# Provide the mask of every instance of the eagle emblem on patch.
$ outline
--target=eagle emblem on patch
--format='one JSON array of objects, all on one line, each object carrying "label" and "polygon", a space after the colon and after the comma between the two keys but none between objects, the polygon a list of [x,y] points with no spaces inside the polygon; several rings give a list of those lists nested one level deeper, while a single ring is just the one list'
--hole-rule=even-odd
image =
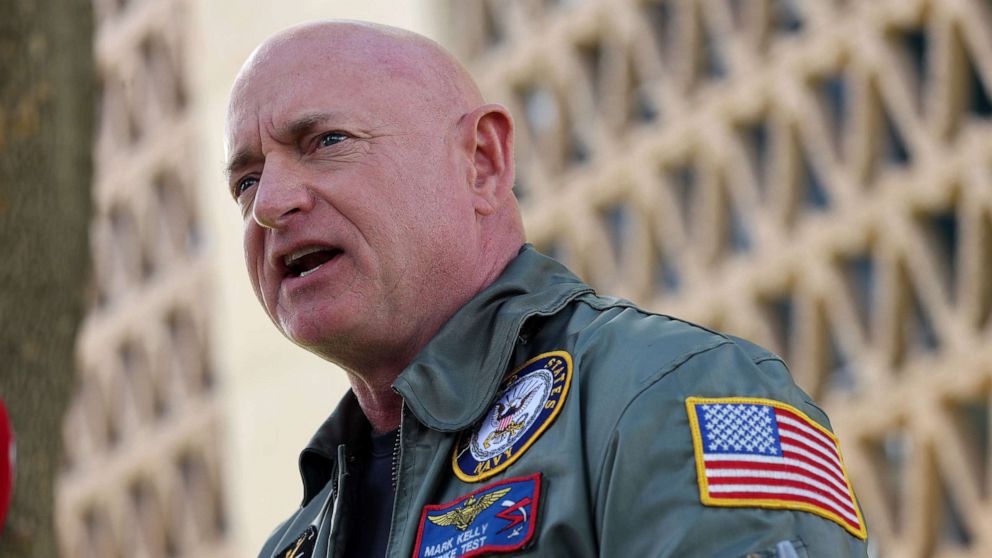
[{"label": "eagle emblem on patch", "polygon": [[437,515],[427,515],[427,519],[439,526],[448,526],[453,525],[459,530],[464,531],[470,526],[481,513],[498,501],[511,491],[511,488],[504,488],[485,495],[480,498],[476,498],[472,496],[458,507],[450,511]]},{"label": "eagle emblem on patch", "polygon": [[555,420],[565,402],[572,375],[572,358],[566,351],[554,351],[537,356],[530,360],[507,377],[496,401],[474,428],[461,435],[452,457],[453,468],[457,477],[466,482],[477,482],[493,476],[507,468],[523,454]]}]

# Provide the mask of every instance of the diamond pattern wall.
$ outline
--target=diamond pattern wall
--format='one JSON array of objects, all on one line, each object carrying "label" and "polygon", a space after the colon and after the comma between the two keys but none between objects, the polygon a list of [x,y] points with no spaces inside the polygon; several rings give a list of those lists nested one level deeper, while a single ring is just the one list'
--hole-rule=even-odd
[{"label": "diamond pattern wall", "polygon": [[101,88],[95,161],[93,242],[94,275],[90,310],[78,342],[79,388],[64,423],[65,465],[58,486],[57,518],[61,551],[64,556],[97,557],[133,556],[156,557],[233,556],[220,474],[220,417],[206,335],[207,265],[195,193],[196,142],[191,119],[187,79],[186,6],[183,0],[96,0],[94,5],[98,20],[96,56]]},{"label": "diamond pattern wall", "polygon": [[560,258],[604,292],[618,293],[652,308],[750,337],[786,356],[797,379],[831,414],[868,520],[876,557],[992,555],[992,503],[989,499],[990,403],[992,380],[992,3],[976,0],[461,0],[451,3],[453,41],[491,99],[507,104],[517,117],[518,189],[531,242]]}]

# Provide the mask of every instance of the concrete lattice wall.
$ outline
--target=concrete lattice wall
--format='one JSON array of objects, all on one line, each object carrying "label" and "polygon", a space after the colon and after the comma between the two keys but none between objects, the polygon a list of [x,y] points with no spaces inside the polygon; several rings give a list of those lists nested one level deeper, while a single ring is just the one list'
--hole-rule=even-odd
[{"label": "concrete lattice wall", "polygon": [[[451,38],[492,99],[507,104],[518,118],[518,185],[531,242],[559,257],[603,291],[626,296],[657,310],[729,330],[767,345],[787,358],[799,382],[828,408],[840,437],[879,556],[985,556],[992,552],[989,497],[989,405],[992,389],[992,10],[983,0],[459,0],[449,5]],[[222,556],[235,554],[220,478],[219,405],[205,309],[210,308],[207,259],[196,187],[207,181],[193,172],[198,153],[191,108],[190,66],[188,12],[185,0],[98,0],[96,60],[102,86],[94,195],[93,252],[95,277],[90,314],[79,342],[79,391],[65,423],[66,464],[59,488],[59,540],[65,556]]]}]

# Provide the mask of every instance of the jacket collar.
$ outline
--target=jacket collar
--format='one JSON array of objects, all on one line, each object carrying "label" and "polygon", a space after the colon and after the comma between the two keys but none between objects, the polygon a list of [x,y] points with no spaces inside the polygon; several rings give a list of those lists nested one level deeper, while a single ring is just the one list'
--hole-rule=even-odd
[{"label": "jacket collar", "polygon": [[473,298],[452,317],[396,380],[392,386],[404,399],[407,409],[423,424],[432,429],[449,432],[463,430],[477,421],[490,405],[507,370],[512,353],[525,322],[531,317],[556,313],[575,297],[593,290],[559,263],[541,254],[528,244],[524,246],[495,282]]},{"label": "jacket collar", "polygon": [[[434,430],[451,432],[465,429],[476,422],[489,407],[506,372],[512,353],[526,321],[531,317],[554,314],[575,298],[592,290],[562,265],[538,252],[528,243],[494,283],[475,296],[451,318],[400,375],[392,387],[403,397],[407,409],[424,425]],[[367,440],[370,427],[353,392],[349,390],[330,417],[325,421],[300,455],[299,466],[304,488],[303,506],[307,504],[325,485],[333,474],[338,444],[360,445]]]},{"label": "jacket collar", "polygon": [[303,506],[319,493],[333,475],[337,449],[340,444],[358,445],[368,439],[371,428],[353,392],[349,390],[345,395],[329,418],[321,425],[299,457],[299,468],[304,487]]}]

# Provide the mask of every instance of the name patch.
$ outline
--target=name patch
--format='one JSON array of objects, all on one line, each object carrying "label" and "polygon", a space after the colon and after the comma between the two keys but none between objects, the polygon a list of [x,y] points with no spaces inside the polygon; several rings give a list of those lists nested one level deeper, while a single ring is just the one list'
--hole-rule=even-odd
[{"label": "name patch", "polygon": [[457,477],[465,482],[476,482],[489,478],[506,469],[522,455],[554,421],[564,404],[570,385],[573,365],[571,357],[566,351],[555,351],[540,355],[529,361],[506,378],[496,402],[474,429],[462,434],[452,456],[453,469]]},{"label": "name patch", "polygon": [[493,483],[449,503],[424,506],[420,520],[414,558],[465,558],[488,553],[504,553],[519,550],[531,541],[535,532],[540,493],[540,472],[529,476],[507,479]]}]

